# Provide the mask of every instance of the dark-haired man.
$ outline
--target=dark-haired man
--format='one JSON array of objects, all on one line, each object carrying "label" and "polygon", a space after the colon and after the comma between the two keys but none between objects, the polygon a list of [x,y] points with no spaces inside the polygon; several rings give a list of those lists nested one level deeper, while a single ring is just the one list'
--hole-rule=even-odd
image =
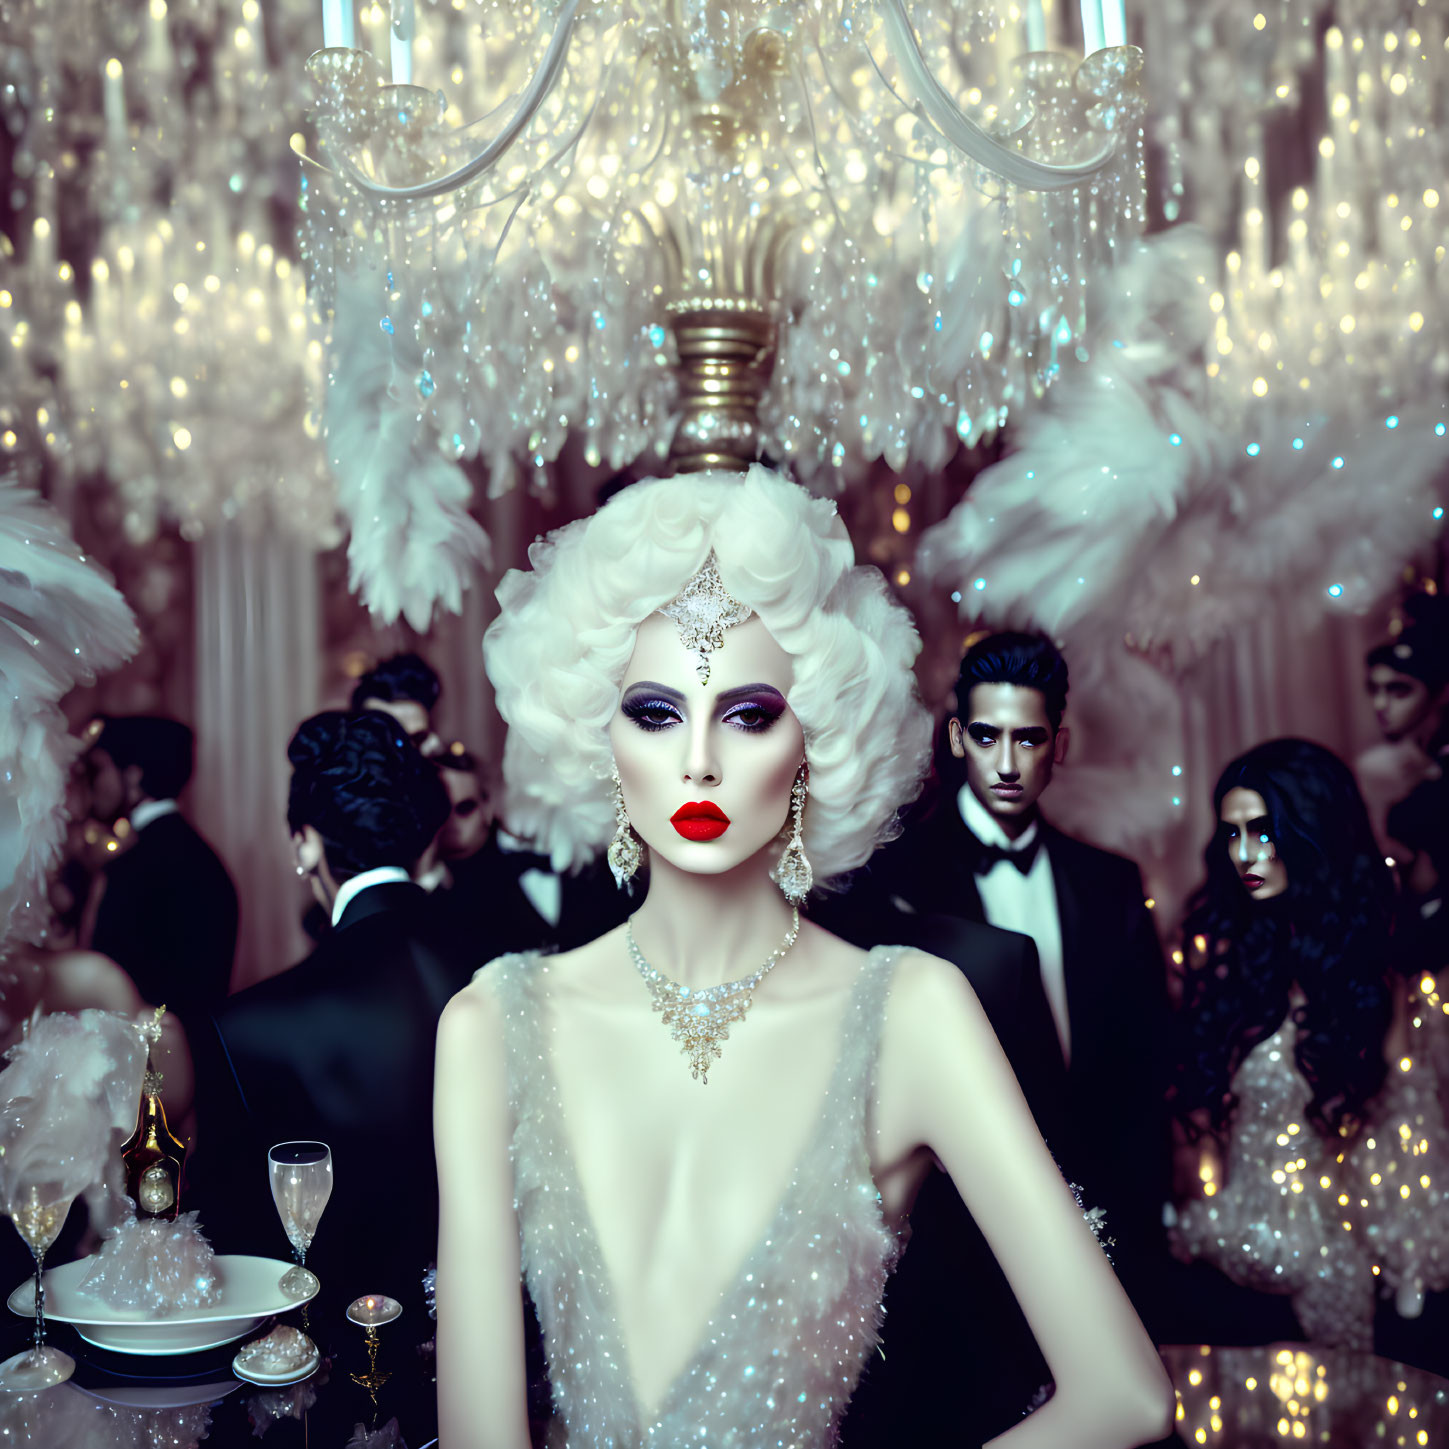
[{"label": "dark-haired man", "polygon": [[228,994],[238,931],[238,903],[234,886],[220,858],[181,813],[176,800],[193,773],[193,732],[178,721],[150,715],[105,718],[83,760],[94,818],[121,826],[131,838],[109,860],[88,946],[122,966],[145,1001],[167,1005],[189,1030]]},{"label": "dark-haired man", "polygon": [[426,893],[410,879],[411,868],[447,820],[450,801],[433,765],[422,759],[397,720],[382,713],[329,711],[302,723],[291,742],[288,817],[297,864],[331,918],[332,928],[300,964],[234,995],[212,1015],[210,1049],[197,1052],[198,1197],[214,1242],[221,1251],[276,1252],[278,1226],[262,1185],[266,1151],[278,1141],[313,1138],[331,1145],[335,1176],[349,1185],[333,1199],[310,1261],[324,1281],[354,1274],[421,1312],[421,1274],[432,1256],[437,1203],[429,1143],[434,1033],[442,1007],[468,980],[479,959],[460,963]]},{"label": "dark-haired man", "polygon": [[[1062,1173],[1080,1187],[1085,1206],[1105,1208],[1115,1265],[1140,1311],[1152,1318],[1154,1274],[1166,1261],[1160,1211],[1170,1192],[1170,1158],[1157,1062],[1166,1022],[1166,974],[1136,865],[1054,830],[1041,816],[1040,799],[1068,750],[1067,667],[1059,651],[1042,635],[1002,632],[977,641],[964,658],[938,758],[939,788],[853,890],[851,938],[867,943],[860,923],[874,915],[877,939],[892,931],[960,966],[978,992]],[[913,1302],[894,1307],[885,1329],[886,1364],[869,1370],[844,1429],[851,1448],[993,1436],[1009,1427],[1046,1371],[970,1217],[949,1183],[932,1176],[912,1214],[913,1242],[901,1269],[903,1279],[918,1249],[930,1260]],[[1034,981],[983,970],[976,960],[981,922],[1032,938]],[[963,1363],[973,1363],[973,1378],[953,1396],[942,1381]],[[907,1340],[906,1353],[891,1353],[892,1329]],[[888,926],[881,917],[892,910],[904,913]]]},{"label": "dark-haired man", "polygon": [[1396,638],[1372,650],[1367,657],[1367,689],[1384,742],[1360,755],[1354,766],[1377,834],[1398,869],[1401,887],[1394,935],[1399,967],[1412,975],[1440,970],[1449,946],[1449,912],[1445,905],[1449,865],[1449,614],[1440,596],[1421,596],[1405,606],[1411,620]]},{"label": "dark-haired man", "polygon": [[1353,766],[1377,835],[1388,853],[1402,863],[1411,877],[1417,863],[1412,852],[1388,830],[1389,811],[1424,782],[1440,774],[1440,762],[1435,758],[1445,746],[1445,718],[1449,703],[1449,631],[1427,622],[1407,625],[1397,637],[1369,650],[1365,662],[1365,689],[1383,741],[1359,754]]},{"label": "dark-haired man", "polygon": [[388,714],[401,724],[414,745],[425,757],[432,758],[442,751],[442,743],[433,725],[432,714],[441,693],[441,682],[436,672],[415,652],[406,652],[384,660],[358,679],[350,700],[352,710],[373,710]]},{"label": "dark-haired man", "polygon": [[567,875],[554,870],[550,861],[498,826],[480,766],[473,757],[454,745],[435,759],[454,808],[436,843],[432,873],[446,889],[438,891],[440,908],[463,949],[476,953],[483,943],[496,952],[538,949],[570,949],[593,939],[622,922],[638,901],[619,891],[599,861]]},{"label": "dark-haired man", "polygon": [[[907,886],[921,907],[954,904],[952,913],[1030,934],[1036,943],[1058,1046],[1067,1074],[1067,1109],[1055,1150],[1066,1175],[1082,1186],[1089,1205],[1105,1207],[1123,1279],[1141,1300],[1150,1286],[1138,1271],[1160,1245],[1161,1210],[1170,1190],[1170,1159],[1156,1062],[1166,1021],[1166,972],[1137,866],[1130,861],[1065,835],[1041,817],[1040,800],[1069,747],[1069,728],[1063,723],[1068,685],[1067,663],[1046,636],[1001,632],[978,641],[962,660],[955,711],[946,722],[950,757],[956,764],[954,801],[943,801],[928,857],[916,856],[925,877]],[[943,871],[942,852],[967,865],[969,874]]]}]

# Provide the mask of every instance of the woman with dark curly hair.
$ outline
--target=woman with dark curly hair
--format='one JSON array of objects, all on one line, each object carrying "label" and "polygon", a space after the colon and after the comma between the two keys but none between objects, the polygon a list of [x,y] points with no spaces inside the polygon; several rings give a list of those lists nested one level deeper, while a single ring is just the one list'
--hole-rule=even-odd
[{"label": "woman with dark curly hair", "polygon": [[1434,1287],[1449,1267],[1442,1245],[1449,1219],[1442,1169],[1449,1169],[1449,1139],[1429,1085],[1393,1047],[1394,997],[1388,970],[1394,887],[1351,772],[1334,754],[1308,741],[1282,738],[1256,747],[1226,767],[1213,794],[1218,826],[1204,856],[1207,875],[1184,924],[1193,957],[1184,992],[1174,1092],[1174,1110],[1194,1138],[1209,1130],[1224,1150],[1223,1180],[1205,1167],[1204,1197],[1185,1206],[1173,1234],[1181,1256],[1207,1259],[1243,1286],[1289,1296],[1307,1338],[1357,1348],[1371,1348],[1375,1286],[1399,1289],[1400,1311],[1414,1312],[1427,1279]]}]

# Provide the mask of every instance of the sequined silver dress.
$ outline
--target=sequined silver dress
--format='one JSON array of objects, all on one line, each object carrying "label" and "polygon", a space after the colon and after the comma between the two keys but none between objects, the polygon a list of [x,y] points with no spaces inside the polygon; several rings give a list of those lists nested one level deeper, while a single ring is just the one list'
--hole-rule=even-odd
[{"label": "sequined silver dress", "polygon": [[1403,1312],[1417,1312],[1424,1290],[1449,1286],[1449,1136],[1426,1064],[1392,1065],[1383,1089],[1365,1106],[1363,1127],[1351,1138],[1328,1140],[1313,1127],[1306,1112],[1312,1094],[1293,1057],[1298,1030],[1291,1017],[1247,1054],[1232,1081],[1237,1104],[1231,1124],[1223,1179],[1216,1194],[1183,1207],[1174,1234],[1180,1252],[1208,1260],[1245,1287],[1288,1295],[1308,1340],[1349,1349],[1372,1349],[1375,1293],[1394,1293]]},{"label": "sequined silver dress", "polygon": [[696,1353],[648,1420],[637,1404],[603,1262],[565,1133],[539,1003],[551,987],[548,959],[534,954],[506,956],[484,969],[504,1008],[514,1130],[512,1155],[523,1270],[542,1323],[557,1416],[548,1443],[576,1449],[632,1449],[636,1446],[690,1446],[694,1449],[815,1449],[836,1443],[836,1426],[877,1335],[885,1281],[900,1252],[900,1239],[886,1225],[867,1156],[866,1119],[885,1000],[899,948],[874,949],[865,960],[844,1018],[837,1059],[820,1117],[795,1167],[772,1222],[727,1289]]}]

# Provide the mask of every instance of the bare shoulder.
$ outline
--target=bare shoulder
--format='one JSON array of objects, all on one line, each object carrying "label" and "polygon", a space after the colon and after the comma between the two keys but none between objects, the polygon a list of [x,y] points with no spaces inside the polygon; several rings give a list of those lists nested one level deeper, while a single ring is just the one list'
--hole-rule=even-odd
[{"label": "bare shoulder", "polygon": [[910,949],[897,959],[888,995],[882,1028],[882,1059],[885,1066],[914,1084],[913,1089],[934,1082],[949,1065],[950,1071],[968,1070],[999,1051],[994,1032],[972,986],[957,966],[924,952]]},{"label": "bare shoulder", "polygon": [[892,1013],[906,1020],[929,1020],[943,1011],[947,1016],[972,1015],[981,1011],[975,991],[963,973],[952,963],[922,951],[911,949],[902,952],[896,960],[891,989],[890,1008]]},{"label": "bare shoulder", "polygon": [[140,1009],[144,1004],[132,981],[122,968],[105,955],[94,951],[75,950],[56,953],[45,961],[45,998],[48,1009],[55,1011],[72,1011],[94,1008],[130,1013]]},{"label": "bare shoulder", "polygon": [[632,982],[632,974],[620,971],[620,964],[627,959],[626,927],[621,925],[574,949],[531,959],[525,969],[536,973],[536,991],[555,1005],[561,1002],[593,1002],[614,1000],[622,986],[626,989]]},{"label": "bare shoulder", "polygon": [[902,1160],[922,1145],[936,1152],[958,1124],[957,1102],[990,1099],[998,1085],[990,1066],[1000,1050],[972,987],[956,965],[915,949],[903,951],[896,959],[882,1022],[877,1087],[877,1142],[886,1160]]},{"label": "bare shoulder", "polygon": [[501,987],[503,973],[509,968],[506,959],[498,959],[478,971],[469,985],[456,993],[446,1004],[439,1019],[437,1036],[439,1055],[465,1057],[478,1049],[502,1046],[506,1010]]},{"label": "bare shoulder", "polygon": [[797,944],[792,954],[810,963],[837,978],[854,975],[869,953],[811,921],[802,919]]},{"label": "bare shoulder", "polygon": [[621,924],[579,947],[540,958],[541,962],[561,979],[570,981],[588,977],[615,958],[624,945],[627,924]]},{"label": "bare shoulder", "polygon": [[476,1124],[479,1113],[487,1115],[506,1100],[507,1023],[509,1004],[498,988],[505,963],[500,960],[479,971],[471,983],[453,996],[442,1010],[437,1027],[434,1074],[436,1111],[447,1113],[448,1119]]},{"label": "bare shoulder", "polygon": [[500,1037],[507,1012],[516,1008],[521,972],[530,977],[534,991],[544,991],[550,996],[588,991],[600,978],[612,954],[621,949],[622,926],[576,949],[555,954],[515,953],[496,958],[476,972],[470,984],[454,996],[445,1008],[442,1025],[461,1033],[466,1030]]}]

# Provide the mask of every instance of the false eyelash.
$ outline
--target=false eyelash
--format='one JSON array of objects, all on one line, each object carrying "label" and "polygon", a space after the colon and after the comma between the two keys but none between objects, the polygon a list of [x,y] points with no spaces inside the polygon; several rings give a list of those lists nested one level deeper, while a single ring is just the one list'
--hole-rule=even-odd
[{"label": "false eyelash", "polygon": [[[655,732],[669,728],[679,718],[677,708],[667,701],[645,697],[636,697],[625,702],[622,707],[622,713],[640,728],[649,732]],[[650,719],[649,714],[662,714],[670,716],[668,720]]]}]

